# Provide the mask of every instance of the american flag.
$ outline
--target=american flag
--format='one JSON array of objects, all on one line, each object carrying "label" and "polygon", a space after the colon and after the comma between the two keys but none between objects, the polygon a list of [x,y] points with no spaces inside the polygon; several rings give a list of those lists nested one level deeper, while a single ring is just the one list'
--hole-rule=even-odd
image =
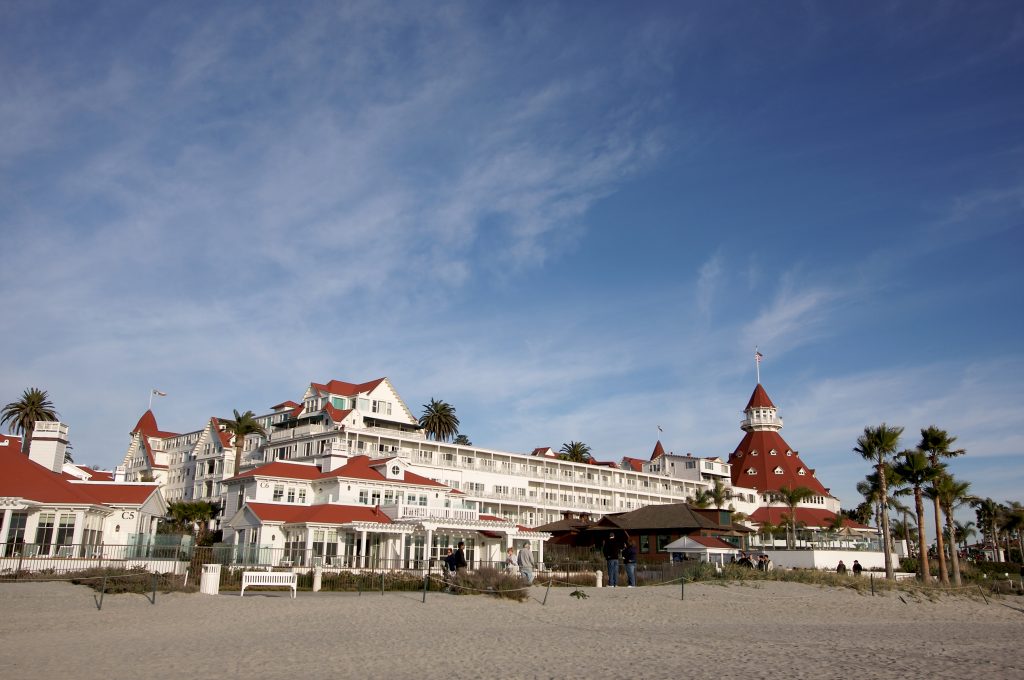
[{"label": "american flag", "polygon": [[167,393],[161,391],[154,388],[151,393],[155,396],[158,396],[163,397],[167,396]]},{"label": "american flag", "polygon": [[756,350],[755,351],[755,361],[759,364],[763,358],[763,354]]}]

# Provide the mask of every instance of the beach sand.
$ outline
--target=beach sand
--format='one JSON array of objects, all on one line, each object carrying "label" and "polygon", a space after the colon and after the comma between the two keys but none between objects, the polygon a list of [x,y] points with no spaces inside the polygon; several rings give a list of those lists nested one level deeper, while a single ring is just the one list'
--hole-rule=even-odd
[{"label": "beach sand", "polygon": [[874,678],[1024,678],[1024,610],[1021,598],[983,600],[950,595],[933,602],[895,593],[874,597],[849,590],[779,582],[752,582],[745,585],[688,584],[683,600],[678,586],[606,589],[585,588],[588,599],[571,598],[572,588],[552,588],[544,606],[545,587],[534,586],[528,603],[430,592],[424,604],[421,593],[302,593],[294,600],[284,591],[216,595],[158,593],[155,606],[141,595],[106,595],[101,611],[94,606],[94,590],[64,583],[0,583],[0,675],[11,679],[230,678],[382,678],[427,680],[434,678],[837,678],[867,680]]}]

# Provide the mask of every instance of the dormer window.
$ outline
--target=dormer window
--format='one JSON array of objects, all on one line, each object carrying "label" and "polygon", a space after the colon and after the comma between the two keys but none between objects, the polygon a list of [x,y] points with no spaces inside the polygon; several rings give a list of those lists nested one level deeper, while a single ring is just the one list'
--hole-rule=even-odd
[{"label": "dormer window", "polygon": [[756,476],[757,472],[755,468],[752,467],[747,469],[746,474],[750,476]]},{"label": "dormer window", "polygon": [[798,468],[797,474],[801,476],[804,476],[806,473],[804,468],[800,468],[799,470]]},{"label": "dormer window", "polygon": [[779,475],[780,475],[784,474],[783,469],[780,467],[776,467],[774,470],[774,474]]},{"label": "dormer window", "polygon": [[773,449],[769,452],[770,457],[771,456],[775,456],[777,455],[777,451]]},{"label": "dormer window", "polygon": [[758,454],[759,453],[755,450],[752,450],[750,453],[751,456],[755,456],[755,458]]},{"label": "dormer window", "polygon": [[397,465],[393,465],[391,469],[392,476],[397,477],[399,476],[400,472],[400,467]]},{"label": "dormer window", "polygon": [[792,450],[788,450],[786,454],[787,457],[791,457],[792,456],[794,452]]}]

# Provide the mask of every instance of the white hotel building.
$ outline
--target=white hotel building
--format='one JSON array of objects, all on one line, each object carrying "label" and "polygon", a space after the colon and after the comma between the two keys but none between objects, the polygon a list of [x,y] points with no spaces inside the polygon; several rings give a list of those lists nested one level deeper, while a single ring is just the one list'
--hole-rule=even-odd
[{"label": "white hotel building", "polygon": [[[390,518],[402,520],[396,499],[407,473],[416,481],[403,490],[435,484],[427,504],[454,507],[505,526],[536,527],[561,519],[568,513],[600,516],[650,505],[685,502],[720,479],[734,494],[728,504],[749,516],[772,504],[769,493],[783,485],[811,487],[822,492],[797,508],[807,510],[808,525],[839,511],[839,501],[830,495],[777,433],[783,424],[760,384],[748,403],[741,428],[747,433],[740,448],[762,441],[773,448],[760,454],[775,467],[745,465],[741,471],[717,457],[703,458],[665,453],[658,442],[650,460],[625,459],[620,463],[574,463],[561,460],[551,448],[539,448],[528,454],[427,440],[416,419],[387,378],[359,384],[336,381],[309,384],[300,403],[286,400],[257,418],[270,436],[251,435],[246,438],[240,471],[234,470],[234,443],[217,418],[210,418],[201,429],[182,434],[160,431],[150,410],[140,418],[117,476],[128,481],[154,480],[160,483],[167,501],[204,500],[223,503],[224,513],[218,521],[226,542],[235,542],[243,525],[251,532],[242,540],[266,542],[252,532],[255,513],[239,514],[247,502],[266,515],[270,506],[363,506],[367,508],[394,506]],[[334,475],[363,456],[369,460],[350,469],[372,468],[381,478],[354,475],[330,487],[334,493],[316,492],[326,486],[318,477]],[[729,460],[755,461],[760,452],[737,449]],[[273,463],[279,477],[262,473],[259,467]],[[261,476],[264,486],[241,481]],[[394,459],[398,467],[383,464]]]}]

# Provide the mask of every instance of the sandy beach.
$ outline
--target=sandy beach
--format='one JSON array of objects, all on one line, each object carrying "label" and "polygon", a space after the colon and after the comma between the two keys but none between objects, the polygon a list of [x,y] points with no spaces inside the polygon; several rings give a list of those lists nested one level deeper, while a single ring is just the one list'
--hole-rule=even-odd
[{"label": "sandy beach", "polygon": [[1024,614],[1020,598],[988,601],[949,596],[933,602],[892,594],[874,597],[843,589],[773,582],[742,585],[688,585],[683,601],[677,586],[585,590],[588,599],[571,598],[571,589],[552,589],[544,606],[544,587],[534,587],[531,601],[521,603],[476,596],[429,594],[424,604],[420,593],[301,593],[294,601],[283,591],[236,595],[158,594],[155,606],[141,595],[107,595],[101,611],[95,607],[93,590],[64,583],[0,583],[0,665],[6,678],[88,679],[216,677],[285,678],[316,677],[369,678],[673,678],[888,678],[929,676],[933,678],[1024,678],[1024,656],[1018,650],[1024,635]]}]

